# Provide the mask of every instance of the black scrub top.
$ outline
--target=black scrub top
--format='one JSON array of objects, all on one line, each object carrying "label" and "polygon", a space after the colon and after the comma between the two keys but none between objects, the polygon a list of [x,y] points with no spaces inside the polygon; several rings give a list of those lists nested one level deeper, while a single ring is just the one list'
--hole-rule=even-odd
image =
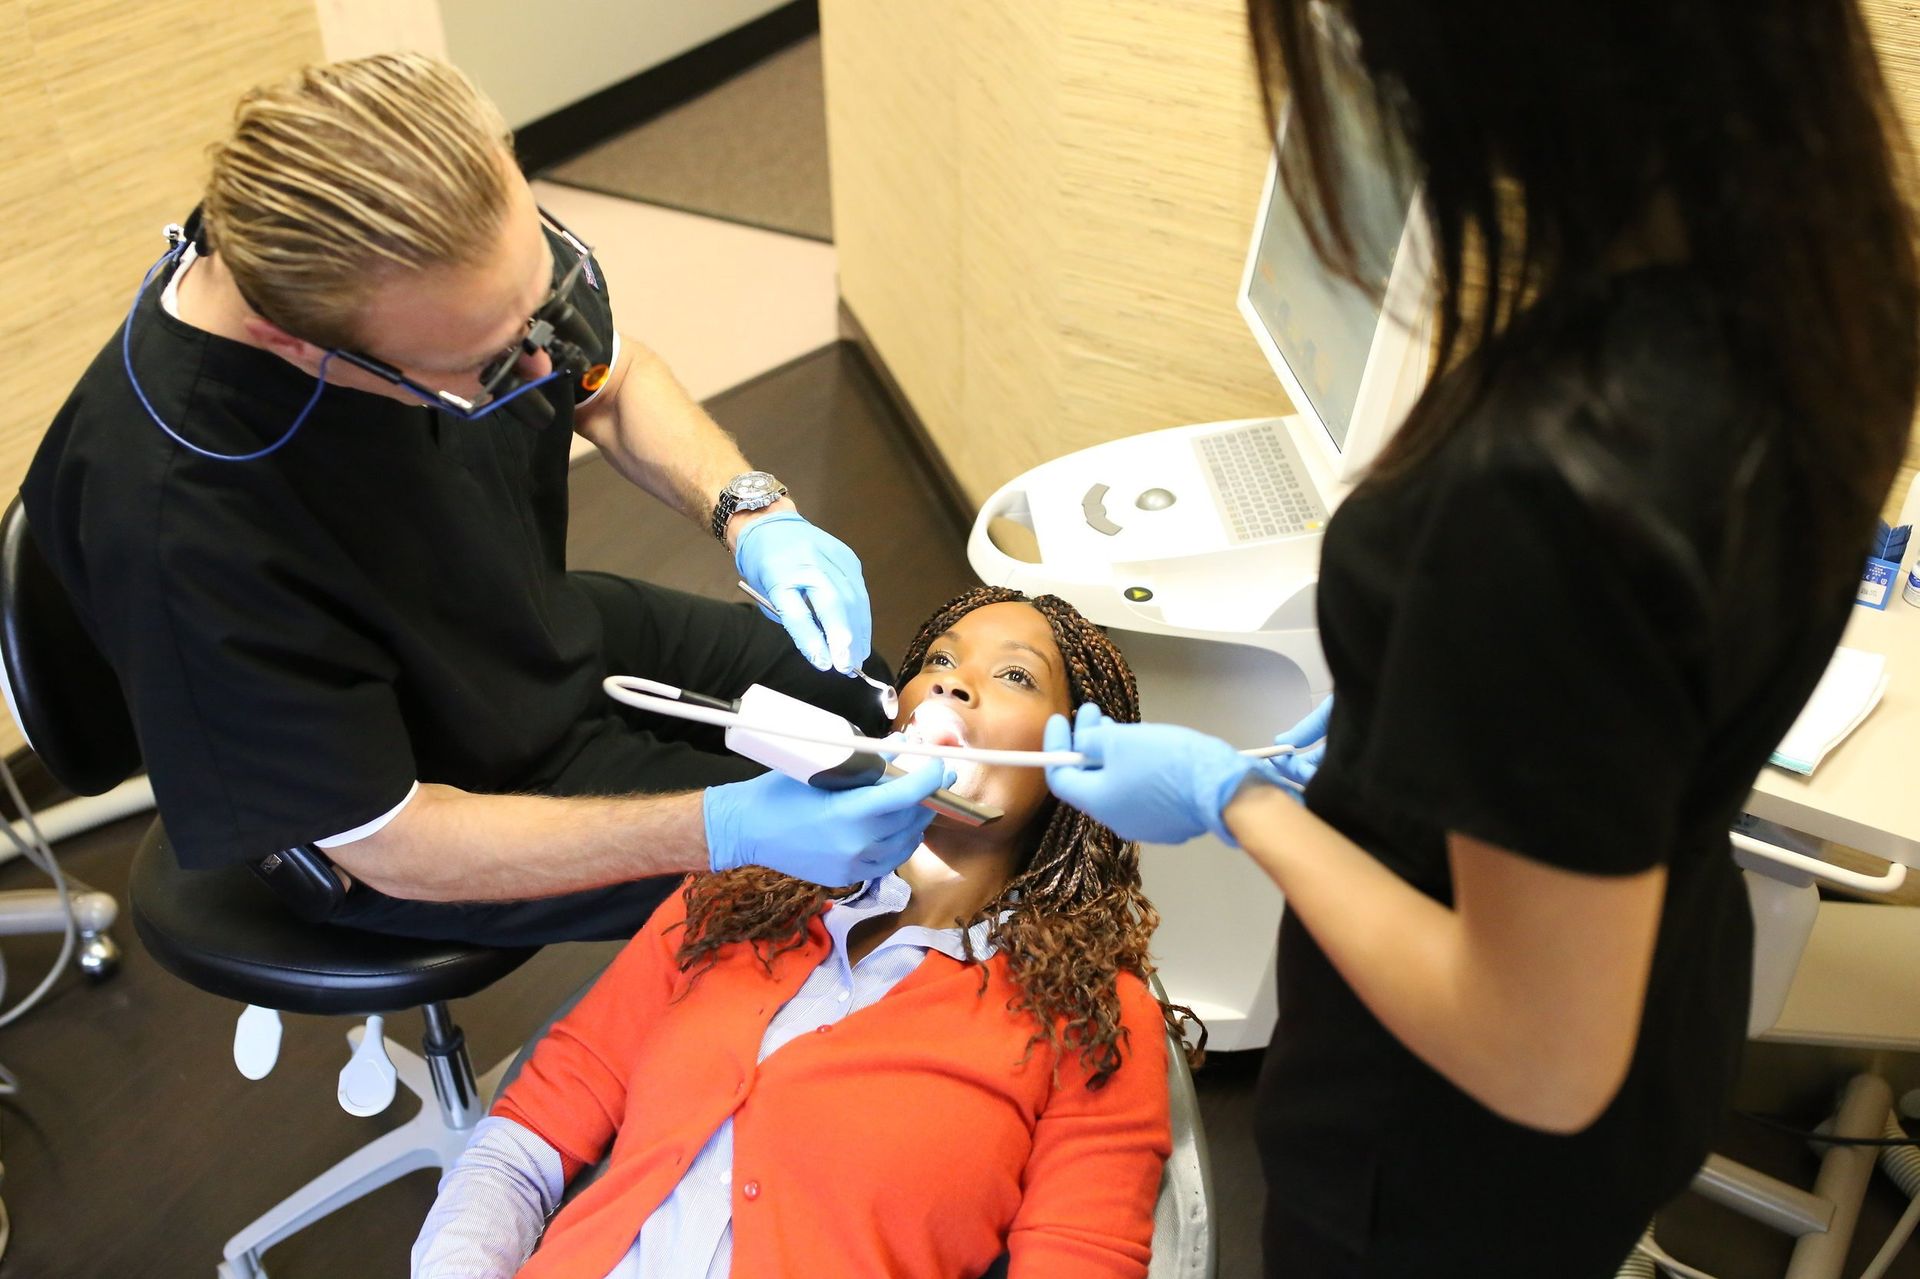
[{"label": "black scrub top", "polygon": [[1366,1009],[1292,914],[1282,923],[1279,1023],[1260,1083],[1261,1148],[1274,1207],[1390,1273],[1451,1274],[1450,1256],[1500,1256],[1498,1238],[1514,1242],[1510,1273],[1579,1274],[1580,1259],[1621,1258],[1656,1206],[1682,1189],[1705,1155],[1738,1061],[1748,1004],[1752,921],[1727,834],[1759,770],[1817,681],[1845,623],[1854,584],[1833,581],[1816,591],[1793,515],[1804,503],[1763,394],[1740,379],[1701,293],[1677,270],[1651,270],[1615,280],[1534,315],[1460,433],[1400,481],[1362,484],[1338,509],[1325,536],[1318,618],[1337,693],[1326,760],[1305,794],[1309,807],[1426,895],[1450,902],[1446,833],[1462,832],[1564,870],[1614,876],[1667,866],[1669,876],[1638,1045],[1624,1088],[1596,1124],[1576,1136],[1550,1136],[1500,1120],[1415,1058]]},{"label": "black scrub top", "polygon": [[[158,428],[134,396],[116,331],[56,416],[21,490],[34,536],[123,685],[161,811],[183,866],[204,867],[241,861],[350,830],[395,808],[416,779],[493,792],[533,787],[562,762],[600,701],[601,616],[565,573],[568,463],[576,391],[562,378],[535,390],[555,411],[540,428],[513,403],[475,422],[330,384],[293,440],[263,459],[214,461],[182,448]],[[280,438],[312,394],[314,380],[272,354],[198,330],[167,314],[158,302],[172,267],[149,286],[133,317],[132,362],[141,387],[164,422],[197,446],[227,455],[253,452]],[[612,314],[596,262],[573,300],[611,350]],[[577,259],[571,245],[547,229],[557,276]]]}]

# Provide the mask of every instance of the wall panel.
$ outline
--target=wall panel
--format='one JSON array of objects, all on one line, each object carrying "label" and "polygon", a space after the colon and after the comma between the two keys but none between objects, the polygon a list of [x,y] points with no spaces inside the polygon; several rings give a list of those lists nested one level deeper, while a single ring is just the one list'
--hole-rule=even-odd
[{"label": "wall panel", "polygon": [[938,0],[826,0],[821,9],[835,225],[842,295],[855,304],[864,324],[885,336],[884,359],[944,450],[956,449],[965,438],[960,394],[966,378],[960,304],[967,271],[961,244],[961,202],[991,187],[998,164],[977,172],[955,163],[968,128],[960,116],[959,85],[965,77],[985,74],[955,47],[976,4],[954,5]]},{"label": "wall panel", "polygon": [[1269,412],[1285,401],[1233,309],[1238,273],[1266,156],[1240,7],[1231,0],[978,0],[964,5],[828,0],[822,5],[837,234],[843,292],[973,501],[1044,458],[1105,439],[1181,422]]},{"label": "wall panel", "polygon": [[[689,51],[780,7],[784,0],[564,0],[531,8],[524,0],[440,0],[446,52],[498,103],[510,127],[518,128]],[[376,8],[385,0],[359,0]]]}]

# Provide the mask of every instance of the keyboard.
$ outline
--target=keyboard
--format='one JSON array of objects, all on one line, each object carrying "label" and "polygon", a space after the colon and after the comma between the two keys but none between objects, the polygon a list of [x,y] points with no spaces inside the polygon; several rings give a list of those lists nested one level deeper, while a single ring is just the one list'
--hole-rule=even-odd
[{"label": "keyboard", "polygon": [[1320,530],[1328,517],[1328,511],[1313,488],[1291,440],[1278,424],[1262,422],[1199,437],[1193,443],[1228,535],[1237,544]]}]

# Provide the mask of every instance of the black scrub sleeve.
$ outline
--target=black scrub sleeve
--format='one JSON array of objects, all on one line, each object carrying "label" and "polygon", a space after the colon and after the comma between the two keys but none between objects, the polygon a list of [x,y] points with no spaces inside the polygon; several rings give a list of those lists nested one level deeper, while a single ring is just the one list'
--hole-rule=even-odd
[{"label": "black scrub sleeve", "polygon": [[1600,509],[1576,493],[1548,459],[1488,460],[1442,478],[1400,566],[1403,575],[1357,772],[1378,802],[1552,866],[1586,873],[1632,873],[1664,863],[1704,729],[1701,660],[1706,625],[1700,575],[1684,544],[1645,524],[1644,513]]},{"label": "black scrub sleeve", "polygon": [[[123,679],[162,817],[181,863],[190,869],[253,860],[287,847],[342,833],[384,814],[404,799],[418,774],[396,691],[394,660],[324,587],[319,557],[293,543],[261,558],[258,536],[212,540],[202,531],[170,537],[155,569],[163,588],[140,593],[118,623],[140,639],[129,648]],[[351,581],[351,569],[339,567],[335,584]]]}]

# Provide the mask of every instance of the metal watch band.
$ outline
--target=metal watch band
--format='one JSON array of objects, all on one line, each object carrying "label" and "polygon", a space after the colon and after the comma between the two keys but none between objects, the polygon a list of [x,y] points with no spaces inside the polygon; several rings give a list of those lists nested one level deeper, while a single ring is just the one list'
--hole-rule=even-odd
[{"label": "metal watch band", "polygon": [[[727,525],[733,516],[741,510],[758,510],[771,505],[787,495],[788,489],[777,478],[766,472],[747,472],[729,481],[720,492],[711,517],[710,530],[717,540],[725,541]],[[762,492],[744,497],[736,491],[736,485],[749,476],[764,476],[770,485]]]},{"label": "metal watch band", "polygon": [[714,537],[724,543],[726,527],[737,507],[737,499],[731,491],[723,488],[715,505],[710,522],[710,530]]}]

